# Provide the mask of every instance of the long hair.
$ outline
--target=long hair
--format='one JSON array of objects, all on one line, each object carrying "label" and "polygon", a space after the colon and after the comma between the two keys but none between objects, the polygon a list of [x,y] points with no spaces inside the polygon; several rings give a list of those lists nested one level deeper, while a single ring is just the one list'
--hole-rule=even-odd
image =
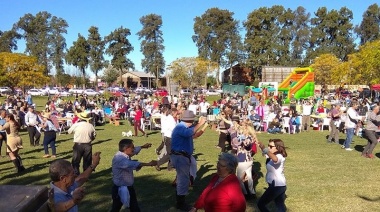
[{"label": "long hair", "polygon": [[20,127],[19,123],[15,120],[14,115],[9,113],[10,114],[8,114],[5,116],[9,118],[12,123],[13,121],[13,123],[18,129]]},{"label": "long hair", "polygon": [[274,144],[277,150],[277,154],[278,153],[282,155],[284,156],[282,157],[287,157],[286,148],[283,141],[280,139],[270,139],[269,142],[274,142]]}]

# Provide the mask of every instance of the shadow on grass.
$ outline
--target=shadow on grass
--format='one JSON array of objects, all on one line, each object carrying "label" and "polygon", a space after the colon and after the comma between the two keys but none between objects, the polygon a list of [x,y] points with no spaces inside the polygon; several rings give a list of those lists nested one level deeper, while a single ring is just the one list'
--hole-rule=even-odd
[{"label": "shadow on grass", "polygon": [[369,197],[357,194],[358,197],[362,199],[367,201],[374,202],[380,201],[380,197],[371,198]]},{"label": "shadow on grass", "polygon": [[355,144],[354,149],[359,152],[363,152],[364,148],[364,145],[356,145]]},{"label": "shadow on grass", "polygon": [[92,143],[92,146],[96,145],[109,141],[113,140],[111,139],[105,139],[103,140],[99,140],[95,142]]}]

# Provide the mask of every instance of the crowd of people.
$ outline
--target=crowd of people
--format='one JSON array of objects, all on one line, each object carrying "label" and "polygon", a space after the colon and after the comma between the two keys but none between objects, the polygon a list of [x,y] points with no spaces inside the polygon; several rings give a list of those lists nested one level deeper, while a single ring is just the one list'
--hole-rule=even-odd
[{"label": "crowd of people", "polygon": [[[119,143],[119,148],[112,161],[113,184],[112,191],[112,211],[119,211],[122,206],[129,207],[131,211],[140,211],[134,187],[133,171],[138,170],[144,166],[153,166],[158,172],[166,162],[169,170],[175,169],[176,175],[173,185],[176,189],[176,208],[186,211],[196,211],[201,208],[207,211],[246,211],[245,199],[255,195],[254,182],[258,177],[253,168],[253,158],[260,148],[267,159],[266,166],[267,170],[266,181],[268,188],[258,201],[259,211],[269,211],[265,206],[273,200],[278,211],[286,211],[285,201],[286,181],[284,174],[284,163],[287,156],[285,144],[281,139],[270,139],[267,148],[257,137],[258,133],[266,132],[270,134],[285,133],[293,134],[310,132],[312,128],[323,128],[323,118],[329,118],[331,130],[326,142],[339,143],[339,135],[343,130],[347,136],[341,147],[349,152],[354,135],[366,136],[368,143],[362,153],[362,157],[373,158],[373,151],[379,139],[377,132],[380,124],[379,107],[375,100],[344,97],[337,95],[333,97],[320,95],[312,98],[298,100],[291,96],[289,108],[284,106],[281,98],[271,98],[266,102],[259,95],[242,96],[236,95],[226,95],[210,104],[204,95],[193,95],[188,97],[166,96],[162,98],[148,96],[122,97],[106,99],[96,97],[89,99],[85,96],[77,96],[74,102],[66,102],[57,96],[48,100],[44,111],[36,112],[30,95],[24,99],[11,97],[6,100],[4,109],[0,110],[0,140],[6,141],[8,153],[18,172],[25,170],[18,152],[22,147],[22,141],[18,133],[19,129],[26,128],[28,132],[31,146],[38,146],[43,131],[44,158],[55,158],[57,153],[55,146],[56,133],[60,127],[58,119],[73,114],[67,133],[74,133],[74,144],[71,164],[61,159],[56,160],[50,165],[51,186],[58,195],[55,198],[56,208],[66,211],[77,211],[77,206],[85,195],[81,186],[100,162],[100,153],[92,154],[91,142],[96,138],[95,125],[103,123],[108,115],[128,120],[134,127],[134,136],[138,136],[138,130],[144,136],[149,137],[143,129],[144,121],[158,115],[161,121],[160,125],[162,137],[161,145],[155,150],[159,159],[144,163],[131,159],[143,149],[152,147],[151,142],[140,146],[134,146],[132,139],[122,139]],[[197,167],[193,154],[194,148],[193,140],[201,136],[210,125],[215,125],[219,135],[215,146],[221,150],[216,166],[217,172],[193,206],[189,206],[185,199],[196,177]],[[83,171],[80,173],[80,165],[83,158]],[[48,144],[53,154],[49,155]],[[105,112],[108,107],[110,114]]]}]

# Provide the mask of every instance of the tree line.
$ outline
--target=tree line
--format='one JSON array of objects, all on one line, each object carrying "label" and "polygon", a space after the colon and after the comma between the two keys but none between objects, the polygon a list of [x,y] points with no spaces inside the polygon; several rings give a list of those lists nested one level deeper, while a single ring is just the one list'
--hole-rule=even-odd
[{"label": "tree line", "polygon": [[[317,81],[325,82],[328,75],[330,80],[334,78],[333,70],[340,75],[339,80],[345,79],[352,83],[368,81],[366,76],[372,76],[371,82],[375,81],[374,74],[370,75],[363,73],[378,72],[378,66],[374,62],[370,65],[364,61],[379,61],[377,53],[359,54],[361,50],[371,51],[370,45],[365,45],[380,39],[380,9],[377,3],[369,6],[363,14],[361,23],[354,27],[353,20],[353,12],[345,7],[329,10],[325,7],[320,7],[313,15],[300,5],[294,10],[277,5],[270,7],[261,7],[252,11],[247,15],[247,19],[241,22],[233,18],[234,12],[217,8],[210,8],[201,15],[194,18],[194,34],[191,38],[198,49],[198,58],[180,58],[169,65],[174,81],[195,85],[203,85],[207,74],[213,73],[218,76],[221,68],[230,69],[232,78],[232,66],[238,64],[255,69],[264,65],[285,66],[307,66],[312,65],[316,70]],[[11,53],[17,49],[17,41],[24,38],[26,45],[25,54],[36,58],[36,63],[42,66],[42,74],[47,76],[54,67],[57,84],[64,84],[67,77],[64,64],[74,65],[80,71],[84,82],[87,68],[91,70],[97,78],[99,71],[104,70],[103,77],[111,82],[117,79],[115,70],[119,76],[134,68],[134,63],[127,57],[134,49],[128,39],[132,32],[128,28],[120,27],[103,37],[99,33],[98,27],[92,25],[88,30],[88,36],[78,34],[78,39],[73,42],[72,46],[68,47],[64,36],[67,32],[69,25],[64,19],[54,16],[44,10],[35,15],[26,14],[7,31],[0,31],[0,52],[7,52]],[[158,79],[165,71],[165,61],[163,54],[165,49],[163,35],[161,28],[163,24],[161,16],[156,14],[149,14],[140,18],[142,28],[137,34],[140,41],[140,50],[144,56],[141,63],[144,72],[151,73]],[[335,62],[333,69],[325,69],[330,74],[324,74],[316,63],[326,57],[326,53],[333,56]],[[5,73],[8,69],[0,56],[0,71]],[[111,57],[110,62],[104,59],[105,53]],[[353,58],[363,58],[367,60],[354,61]],[[112,65],[112,70],[104,69]],[[219,84],[219,77],[215,78]]]}]

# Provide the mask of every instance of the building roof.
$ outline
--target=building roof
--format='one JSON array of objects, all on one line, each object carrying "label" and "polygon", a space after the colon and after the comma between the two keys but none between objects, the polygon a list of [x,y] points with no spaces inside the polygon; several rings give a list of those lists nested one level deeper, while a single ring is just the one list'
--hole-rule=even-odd
[{"label": "building roof", "polygon": [[137,71],[129,71],[128,73],[132,74],[141,78],[141,77],[148,78],[155,78],[156,76],[150,73],[148,73]]}]

